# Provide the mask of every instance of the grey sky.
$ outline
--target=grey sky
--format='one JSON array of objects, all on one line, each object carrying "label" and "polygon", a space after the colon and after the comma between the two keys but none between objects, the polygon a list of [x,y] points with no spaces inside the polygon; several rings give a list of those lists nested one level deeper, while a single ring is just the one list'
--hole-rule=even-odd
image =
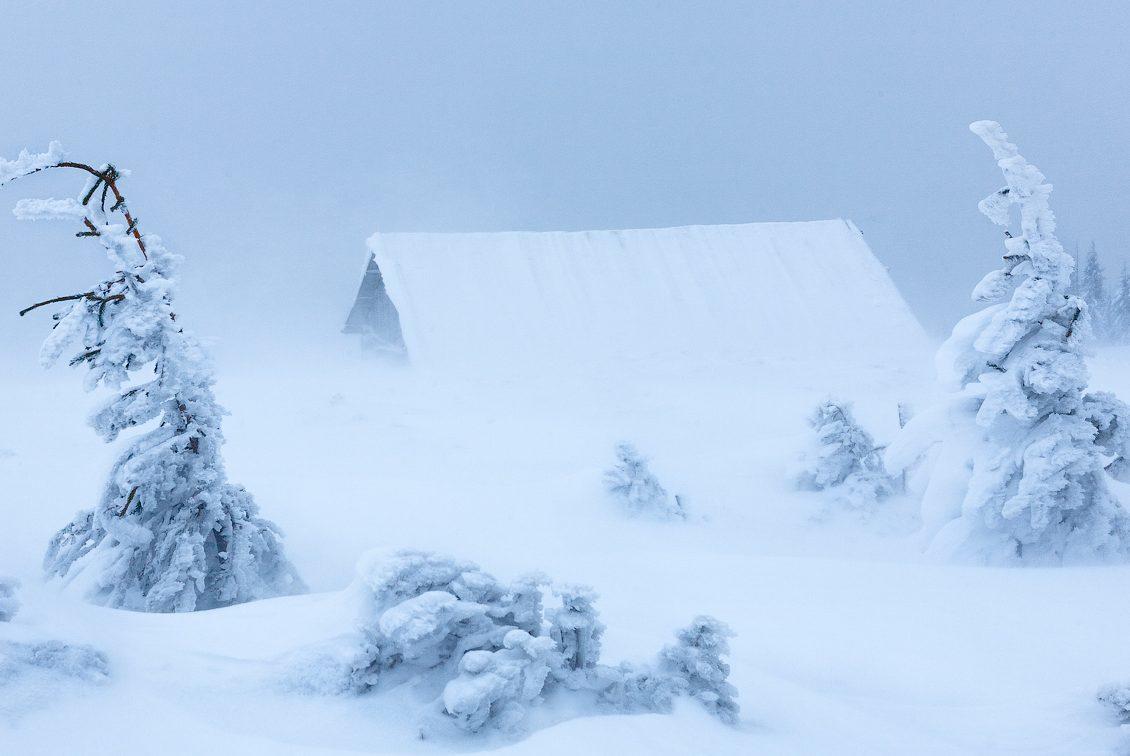
[{"label": "grey sky", "polygon": [[[135,171],[125,186],[144,227],[187,256],[182,310],[192,310],[196,330],[222,341],[274,332],[315,334],[339,327],[361,270],[365,237],[374,230],[576,229],[849,217],[856,221],[924,323],[937,334],[970,309],[967,292],[998,255],[998,234],[974,206],[1001,182],[987,149],[966,129],[972,119],[998,119],[1056,187],[1053,202],[1066,244],[1095,240],[1111,265],[1130,255],[1130,104],[1130,5],[1124,2],[438,3],[23,3],[1,0],[7,30],[0,51],[0,148],[6,155],[59,138],[79,160],[112,160]],[[0,199],[0,242],[9,276],[0,281],[0,312],[88,282],[102,258],[63,229],[15,223],[5,209],[21,196],[72,194],[74,183],[56,177],[5,190]],[[3,315],[0,340],[22,344],[42,337],[43,328]]]}]

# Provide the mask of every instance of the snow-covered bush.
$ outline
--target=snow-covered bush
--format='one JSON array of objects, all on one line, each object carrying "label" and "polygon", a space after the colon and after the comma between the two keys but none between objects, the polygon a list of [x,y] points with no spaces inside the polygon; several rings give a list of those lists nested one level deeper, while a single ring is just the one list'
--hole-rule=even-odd
[{"label": "snow-covered bush", "polygon": [[615,667],[598,666],[586,679],[589,687],[597,692],[599,704],[621,713],[640,713],[645,712],[668,713],[672,711],[675,699],[687,693],[689,687],[684,679],[660,672],[658,664],[639,664],[624,662]]},{"label": "snow-covered bush", "polygon": [[464,653],[458,664],[458,676],[445,685],[442,694],[445,711],[454,718],[459,727],[470,732],[479,730],[492,718],[501,729],[515,729],[525,717],[527,708],[540,701],[547,679],[560,666],[560,655],[551,638],[532,636],[523,630],[513,628],[503,638],[503,648],[495,651],[474,650]]},{"label": "snow-covered bush", "polygon": [[387,560],[366,558],[359,570],[360,581],[365,588],[365,616],[372,619],[364,624],[365,648],[353,672],[353,687],[361,691],[378,686],[388,679],[396,683],[443,665],[454,671],[464,653],[473,650],[501,650],[507,633],[516,629],[540,636],[542,628],[541,594],[534,578],[524,578],[507,588],[475,565],[426,552],[404,551]]},{"label": "snow-covered bush", "polygon": [[854,419],[848,404],[826,400],[820,404],[809,418],[809,424],[814,431],[813,448],[803,456],[801,469],[796,478],[797,486],[807,490],[833,490],[837,502],[849,508],[865,511],[875,503],[891,494],[894,488],[893,480],[887,473],[882,460],[881,451],[870,434]]},{"label": "snow-covered bush", "polygon": [[1125,722],[1130,722],[1130,685],[1126,684],[1109,685],[1100,690],[1097,696],[1098,700],[1109,707],[1119,719]]},{"label": "snow-covered bush", "polygon": [[820,404],[807,421],[815,433],[814,448],[804,456],[804,466],[797,476],[797,483],[802,488],[813,490],[824,490],[844,483],[851,474],[859,472],[884,472],[880,451],[871,435],[856,422],[847,404],[826,400]]},{"label": "snow-covered bush", "polygon": [[[959,322],[938,355],[939,371],[955,392],[943,405],[914,417],[888,451],[888,463],[902,470],[939,442],[923,504],[923,519],[935,554],[962,554],[990,562],[1060,563],[1065,560],[1124,559],[1130,539],[1130,521],[1125,510],[1108,488],[1106,475],[1129,481],[1127,407],[1110,394],[1085,394],[1088,378],[1082,350],[1091,328],[1086,302],[1069,292],[1074,262],[1055,237],[1055,220],[1047,202],[1052,188],[1039,170],[1024,159],[996,122],[980,121],[970,128],[991,148],[1008,184],[979,203],[981,212],[1004,228],[1004,267],[989,274],[974,288],[974,300],[997,303]],[[1009,229],[1015,209],[1019,226]]]},{"label": "snow-covered bush", "polygon": [[687,693],[724,721],[731,723],[737,722],[739,708],[736,702],[737,691],[728,681],[730,666],[721,658],[729,654],[728,638],[734,635],[726,625],[709,616],[698,616],[690,626],[679,631],[677,635],[678,643],[664,648],[660,655],[660,671],[670,678],[685,682]]},{"label": "snow-covered bush", "polygon": [[680,497],[670,495],[660,484],[648,467],[647,459],[641,456],[634,446],[628,443],[619,443],[616,448],[617,463],[604,473],[605,489],[632,515],[643,515],[663,519],[686,519],[686,513]]},{"label": "snow-covered bush", "polygon": [[[489,727],[509,732],[520,727],[531,709],[549,695],[575,696],[579,701],[624,711],[668,711],[675,695],[690,695],[727,722],[736,720],[735,692],[727,681],[729,669],[720,657],[728,652],[724,625],[704,616],[679,634],[679,644],[666,648],[653,665],[600,665],[601,636],[605,628],[599,619],[591,588],[567,585],[554,590],[560,604],[543,611],[545,578],[535,574],[504,585],[475,565],[426,552],[405,551],[388,558],[368,557],[360,565],[358,583],[362,604],[361,639],[351,662],[343,666],[341,653],[327,652],[302,659],[302,673],[312,678],[310,684],[288,679],[289,688],[326,692],[383,690],[409,683],[416,696],[432,699],[431,713],[458,730],[473,732]],[[339,672],[348,676],[348,682],[335,683],[327,678]],[[316,669],[318,658],[331,673]]]},{"label": "snow-covered bush", "polygon": [[595,667],[600,657],[602,637],[605,627],[600,621],[595,606],[597,596],[593,590],[586,586],[569,585],[554,591],[561,601],[561,606],[548,612],[549,634],[561,655],[561,666],[564,673],[575,686],[578,677]]},{"label": "snow-covered bush", "polygon": [[[43,711],[73,694],[81,694],[91,686],[105,684],[110,678],[110,668],[105,654],[90,646],[70,644],[54,640],[25,642],[0,641],[0,727],[6,728],[27,715],[41,715]],[[8,747],[4,753],[20,752],[18,748]]]},{"label": "snow-covered bush", "polygon": [[19,610],[20,603],[16,591],[18,587],[18,582],[12,578],[0,576],[0,622],[11,621]]},{"label": "snow-covered bush", "polygon": [[302,586],[283,552],[278,528],[258,515],[258,507],[247,490],[228,482],[221,457],[223,409],[214,401],[212,369],[199,344],[186,332],[173,310],[176,268],[180,258],[165,249],[158,236],[142,235],[117,186],[121,174],[112,166],[93,167],[64,161],[57,142],[44,154],[23,153],[14,161],[0,161],[0,184],[48,168],[69,168],[89,174],[79,200],[22,200],[15,211],[23,219],[63,219],[83,224],[80,236],[96,238],[106,251],[115,271],[87,291],[50,299],[27,308],[22,314],[42,306],[66,302],[41,350],[41,362],[50,367],[70,348],[76,348],[68,364],[87,368],[86,388],[107,387],[118,393],[91,416],[90,423],[105,442],[113,442],[123,430],[149,426],[126,447],[113,469],[97,507],[79,514],[53,538],[44,560],[47,572],[83,586],[91,600],[111,606],[148,611],[192,611],[298,591]]},{"label": "snow-covered bush", "polygon": [[669,712],[677,696],[689,696],[700,702],[709,711],[727,723],[736,723],[738,718],[737,690],[728,681],[730,666],[721,658],[729,653],[728,638],[734,635],[725,624],[709,616],[698,616],[689,626],[677,632],[677,643],[664,647],[654,665],[621,664],[617,667],[597,667],[589,677],[590,687],[599,691],[600,700],[623,712],[649,711]]},{"label": "snow-covered bush", "polygon": [[108,661],[103,653],[89,646],[67,644],[57,640],[31,643],[7,642],[0,643],[0,685],[8,684],[31,673],[41,673],[93,682],[101,682],[109,677]]}]

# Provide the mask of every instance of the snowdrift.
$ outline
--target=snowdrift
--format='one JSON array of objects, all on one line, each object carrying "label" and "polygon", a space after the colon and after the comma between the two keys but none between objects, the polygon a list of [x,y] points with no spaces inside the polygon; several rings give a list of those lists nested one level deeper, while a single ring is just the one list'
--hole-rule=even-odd
[{"label": "snowdrift", "polygon": [[609,231],[471,233],[465,234],[377,233],[367,241],[399,317],[408,356],[416,365],[554,366],[661,359],[702,362],[724,357],[848,359],[861,362],[885,361],[896,353],[925,352],[926,336],[882,266],[873,256],[858,229],[847,220],[831,220]]}]

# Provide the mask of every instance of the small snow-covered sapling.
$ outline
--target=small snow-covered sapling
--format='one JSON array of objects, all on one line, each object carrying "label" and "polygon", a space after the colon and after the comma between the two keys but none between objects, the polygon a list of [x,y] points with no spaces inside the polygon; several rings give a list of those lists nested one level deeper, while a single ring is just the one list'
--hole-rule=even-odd
[{"label": "small snow-covered sapling", "polygon": [[813,448],[802,458],[803,466],[797,477],[797,486],[809,490],[834,490],[839,500],[852,508],[864,510],[893,492],[894,485],[884,466],[881,454],[882,448],[877,446],[872,436],[854,419],[849,404],[826,400],[820,404],[809,418],[809,424],[814,431]]},{"label": "small snow-covered sapling", "polygon": [[605,488],[612,497],[619,502],[628,513],[634,516],[646,516],[664,520],[686,519],[686,511],[681,497],[670,495],[650,470],[646,459],[630,443],[622,442],[616,446],[616,464],[604,473]]}]

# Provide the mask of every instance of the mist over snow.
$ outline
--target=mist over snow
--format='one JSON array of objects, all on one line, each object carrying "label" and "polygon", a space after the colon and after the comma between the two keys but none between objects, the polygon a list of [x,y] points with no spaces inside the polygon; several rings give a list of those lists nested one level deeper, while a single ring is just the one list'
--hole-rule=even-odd
[{"label": "mist over snow", "polygon": [[[852,218],[931,333],[941,337],[970,306],[959,293],[981,276],[984,248],[997,237],[969,204],[967,182],[995,180],[963,128],[975,118],[991,117],[1010,127],[1054,179],[1067,248],[1094,240],[1112,263],[1125,258],[1130,232],[1120,155],[1130,136],[1124,92],[1130,88],[1121,37],[1130,22],[1121,2],[788,3],[529,3],[336,2],[331,5],[203,2],[183,5],[112,1],[94,6],[60,2],[12,4],[4,10],[11,33],[0,51],[5,83],[0,152],[9,156],[57,138],[83,160],[110,160],[136,172],[130,192],[171,247],[191,254],[183,285],[202,337],[271,339],[281,331],[313,339],[338,325],[343,313],[327,304],[349,296],[363,258],[357,243],[376,231],[578,230]],[[89,279],[87,262],[38,231],[3,222],[18,274],[68,270],[76,283]],[[113,76],[78,52],[93,39],[113,40]],[[23,306],[27,289],[9,275],[0,280],[0,312]],[[1002,31],[1043,48],[1043,56],[1009,54]],[[26,329],[4,322],[3,338],[27,338]],[[31,30],[51,28],[50,41]]]},{"label": "mist over snow", "polygon": [[205,3],[10,3],[0,61],[0,514],[0,754],[244,753],[789,754],[1124,753],[1130,751],[1130,512],[1130,284],[1116,276],[1130,256],[1128,7],[1117,2],[790,3]]}]

